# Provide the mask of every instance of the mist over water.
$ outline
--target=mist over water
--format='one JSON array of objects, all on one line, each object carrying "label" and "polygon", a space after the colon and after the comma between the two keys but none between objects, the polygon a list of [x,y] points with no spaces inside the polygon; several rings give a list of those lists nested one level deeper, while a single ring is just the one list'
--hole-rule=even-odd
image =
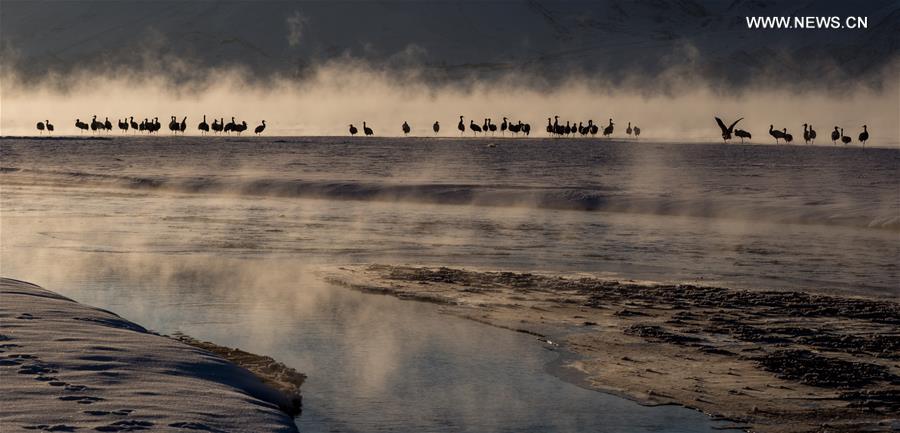
[{"label": "mist over water", "polygon": [[[486,117],[499,125],[503,117],[532,124],[532,136],[543,137],[548,117],[559,115],[561,121],[585,122],[591,119],[602,128],[612,118],[616,127],[615,136],[622,137],[629,121],[642,128],[642,138],[661,140],[720,141],[713,116],[720,116],[729,122],[744,117],[739,127],[753,133],[753,143],[775,144],[767,132],[770,124],[787,129],[802,143],[802,125],[809,122],[818,130],[819,144],[831,144],[828,135],[836,124],[855,140],[865,123],[872,135],[868,146],[895,147],[900,143],[900,129],[896,120],[900,114],[900,90],[897,80],[886,80],[882,87],[856,85],[835,91],[827,89],[800,90],[788,86],[763,84],[735,90],[717,89],[691,77],[662,78],[670,82],[669,89],[643,88],[641,83],[612,84],[601,77],[573,77],[561,79],[548,87],[536,86],[527,76],[511,74],[498,79],[464,80],[460,83],[436,84],[403,74],[369,69],[364,65],[351,62],[324,65],[302,80],[274,79],[263,82],[252,81],[238,70],[228,69],[209,73],[204,80],[186,85],[162,76],[139,74],[83,74],[66,78],[62,89],[52,79],[34,84],[23,84],[13,76],[3,79],[1,130],[4,135],[36,135],[35,122],[48,120],[55,125],[57,135],[83,135],[74,125],[76,118],[88,123],[95,114],[101,120],[109,118],[115,127],[117,120],[132,117],[138,122],[156,117],[165,125],[172,116],[187,117],[188,133],[198,134],[197,125],[206,114],[209,124],[215,119],[246,121],[251,130],[263,120],[267,121],[266,135],[346,136],[349,123],[361,128],[364,119],[378,136],[402,136],[400,125],[406,120],[413,128],[412,135],[433,137],[431,126],[437,120],[442,126],[440,137],[458,137],[457,124],[460,115],[481,125]],[[896,76],[898,68],[890,64],[883,74]]]}]

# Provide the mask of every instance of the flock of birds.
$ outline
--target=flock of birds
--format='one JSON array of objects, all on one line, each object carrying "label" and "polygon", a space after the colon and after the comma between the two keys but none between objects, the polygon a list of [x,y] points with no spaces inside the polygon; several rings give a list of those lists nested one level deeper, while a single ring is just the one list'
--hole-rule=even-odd
[{"label": "flock of birds", "polygon": [[[602,129],[591,120],[577,122],[568,121],[562,126],[558,115],[547,119],[546,133],[552,137],[585,136],[594,137],[601,132],[603,137],[611,137],[614,131],[615,124],[612,117]],[[504,137],[508,131],[513,137],[522,134],[530,137],[531,125],[520,120],[514,122],[505,117],[499,125],[493,123],[492,118],[484,118],[481,124],[471,120],[466,124],[464,116],[459,116],[458,130],[461,136],[466,134],[467,129],[475,136],[488,134],[495,135],[498,130]],[[234,133],[239,134],[249,129],[246,121],[237,122],[233,116],[228,123],[224,122],[224,118],[214,119],[210,125],[205,114],[196,128],[204,135],[210,133]],[[157,133],[162,128],[157,116],[152,119],[146,118],[139,123],[131,116],[117,121],[118,129],[125,133],[131,130],[135,132]],[[743,117],[726,126],[722,118],[714,117],[721,131],[721,136],[726,143],[734,137],[740,138],[742,143],[753,136],[750,132],[736,127]],[[102,122],[94,115],[89,124],[76,118],[75,125],[82,133],[89,130],[95,133],[113,130],[113,125],[107,116]],[[777,129],[771,124],[768,132],[779,145],[782,140],[786,143],[793,142],[793,135],[788,132],[787,128]],[[174,134],[187,132],[187,116],[178,121],[176,116],[171,116],[168,128]],[[835,126],[831,134],[832,143],[839,141],[846,145],[852,142],[851,137],[844,134],[843,127]],[[810,124],[803,123],[803,139],[807,144],[816,142],[817,133]],[[641,129],[629,121],[625,132],[627,136],[636,138],[640,136]],[[55,130],[49,120],[37,123],[36,127],[42,134],[45,130],[51,133]],[[858,141],[864,145],[869,138],[868,126],[862,125],[863,130],[858,137]],[[400,127],[405,137],[412,132],[412,128],[406,120]],[[363,120],[363,135],[374,136],[374,130]],[[266,121],[262,120],[254,130],[255,135],[261,134],[266,128]],[[435,135],[439,134],[441,125],[438,120],[431,126]],[[356,126],[349,124],[349,133],[353,137],[360,132]]]},{"label": "flock of birds", "polygon": [[[490,134],[494,136],[498,130],[504,137],[508,131],[513,137],[521,133],[529,137],[531,132],[531,125],[520,120],[513,122],[506,117],[502,117],[503,121],[498,125],[490,118],[484,118],[480,124],[470,119],[467,126],[464,116],[459,116],[459,122],[456,126],[461,136],[465,136],[467,129],[475,136]],[[576,136],[595,136],[602,131],[594,124],[592,119],[587,120],[587,125],[583,120],[577,123],[568,120],[564,126],[559,121],[559,115],[553,118],[548,118],[546,132],[551,136],[557,137]],[[637,138],[641,132],[640,127],[632,126],[630,121],[625,131],[628,136]],[[609,119],[608,125],[603,128],[602,133],[603,137],[609,137],[613,134],[614,128],[613,120]],[[412,128],[406,120],[400,127],[405,137],[412,133]],[[367,136],[374,135],[374,131],[364,120],[363,125],[363,133]],[[438,120],[431,126],[435,135],[439,134],[441,126]],[[350,123],[349,132],[353,137],[359,133],[359,129]]]},{"label": "flock of birds", "polygon": [[[233,132],[239,134],[247,130],[248,126],[246,121],[236,122],[234,116],[229,123],[224,123],[224,118],[215,119],[211,125],[207,121],[205,114],[202,121],[198,124],[197,129],[204,135],[211,131],[215,133],[228,133]],[[139,123],[132,116],[117,120],[118,129],[124,133],[131,130],[135,133],[140,132],[145,132],[149,134],[156,133],[161,130],[161,124],[157,116],[152,119],[146,118]],[[89,130],[94,133],[112,131],[113,125],[107,116],[104,121],[98,120],[95,114],[90,123],[82,122],[79,117],[75,122],[75,127],[83,133]],[[168,128],[172,134],[185,133],[187,129],[187,117],[183,117],[179,123],[176,116],[171,116]],[[36,127],[43,135],[43,131],[54,132],[54,127],[48,120],[36,123]],[[264,120],[254,130],[255,135],[262,133],[266,127],[266,121]]]},{"label": "flock of birds", "polygon": [[[750,132],[740,129],[735,129],[735,126],[744,118],[740,118],[728,126],[719,117],[715,117],[716,122],[721,130],[723,139],[726,143],[735,136],[739,137],[742,144],[745,138],[750,140],[752,136]],[[776,144],[780,144],[780,140],[790,144],[793,140],[793,135],[788,132],[786,127],[780,130],[776,129],[770,124],[768,132],[776,141]],[[844,129],[836,125],[831,133],[831,139],[834,145],[839,141],[845,145],[849,144],[853,141],[850,136],[844,135]],[[810,124],[804,123],[803,139],[807,144],[814,143],[817,137],[817,133]],[[862,125],[863,130],[858,136],[858,141],[864,145],[869,140],[869,133],[867,129],[867,125]]]}]

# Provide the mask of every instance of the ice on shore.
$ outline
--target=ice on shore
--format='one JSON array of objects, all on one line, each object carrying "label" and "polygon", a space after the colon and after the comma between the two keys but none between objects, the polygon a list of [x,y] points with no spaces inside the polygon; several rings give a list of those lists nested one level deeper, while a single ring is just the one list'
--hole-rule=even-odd
[{"label": "ice on shore", "polygon": [[0,431],[129,431],[151,429],[216,432],[297,432],[293,419],[277,408],[285,397],[263,383],[251,373],[211,353],[155,334],[110,312],[81,304],[31,284],[9,279],[0,279]]}]

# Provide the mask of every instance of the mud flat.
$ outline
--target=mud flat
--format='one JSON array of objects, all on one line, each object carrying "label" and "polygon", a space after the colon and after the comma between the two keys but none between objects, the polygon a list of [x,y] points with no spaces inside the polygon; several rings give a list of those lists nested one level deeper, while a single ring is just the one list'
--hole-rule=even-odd
[{"label": "mud flat", "polygon": [[153,333],[108,311],[84,305],[29,283],[7,279],[0,279],[0,427],[0,431],[132,431],[147,430],[223,432],[297,432],[296,426],[290,414],[299,410],[299,388],[304,376],[269,358],[182,337],[170,338]]},{"label": "mud flat", "polygon": [[446,312],[497,326],[532,334],[549,346],[562,348],[574,355],[565,357],[565,367],[578,373],[584,386],[629,397],[644,404],[678,404],[733,421],[732,426],[760,432],[822,432],[897,431],[900,421],[900,303],[879,299],[831,296],[792,291],[753,291],[691,285],[671,285],[631,281],[617,281],[585,275],[558,275],[376,265],[360,265],[325,269],[324,274],[329,281],[362,291],[442,304]]}]

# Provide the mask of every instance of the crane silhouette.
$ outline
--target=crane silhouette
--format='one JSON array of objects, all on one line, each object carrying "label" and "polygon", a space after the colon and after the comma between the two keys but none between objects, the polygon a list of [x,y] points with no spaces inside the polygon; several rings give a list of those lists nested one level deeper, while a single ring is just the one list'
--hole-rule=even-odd
[{"label": "crane silhouette", "polygon": [[349,131],[351,135],[351,136],[355,136],[358,132],[358,130],[353,124],[349,124]]},{"label": "crane silhouette", "polygon": [[782,131],[776,130],[773,129],[773,125],[770,124],[769,134],[776,139],[776,144],[779,144],[779,139],[784,139],[785,135],[786,134]]},{"label": "crane silhouette", "polygon": [[100,122],[96,120],[97,115],[94,115],[90,126],[92,132],[96,132],[98,129],[102,129],[104,125]]},{"label": "crane silhouette", "polygon": [[262,133],[265,130],[266,126],[266,121],[264,120],[262,120],[261,124],[256,127],[254,131],[255,134],[258,135]]},{"label": "crane silhouette", "polygon": [[103,124],[104,129],[108,131],[111,131],[112,127],[112,125],[107,116],[105,119],[105,121]]},{"label": "crane silhouette", "polygon": [[838,131],[839,127],[835,125],[834,129],[831,134],[831,138],[833,142],[833,144],[836,144],[836,141],[840,139],[842,134],[842,133]]},{"label": "crane silhouette", "polygon": [[213,125],[212,123],[211,128],[214,132],[219,133],[223,131],[224,127],[224,118],[220,118],[219,120],[214,120]]},{"label": "crane silhouette", "polygon": [[366,136],[370,136],[374,135],[374,131],[370,128],[367,125],[365,121],[364,120],[363,125],[364,132]]},{"label": "crane silhouette", "polygon": [[470,120],[470,123],[469,128],[473,131],[473,135],[475,135],[479,132],[482,132],[482,128],[478,125],[474,123],[474,120]]},{"label": "crane silhouette", "polygon": [[440,126],[438,121],[434,121],[436,122],[433,125],[433,130],[436,136],[438,134],[440,130]]},{"label": "crane silhouette", "polygon": [[786,128],[783,128],[783,139],[788,143],[792,142],[793,138],[793,136],[789,133],[787,132]]},{"label": "crane silhouette", "polygon": [[808,125],[805,123],[803,124],[804,130],[803,137],[806,144],[809,144],[811,139],[810,136],[808,129]]},{"label": "crane silhouette", "polygon": [[461,137],[465,132],[465,125],[463,120],[463,116],[459,116],[460,120],[458,124],[458,129],[460,132]]},{"label": "crane silhouette", "polygon": [[631,122],[628,122],[628,125],[626,129],[626,134],[630,137],[632,134],[633,130],[631,124]]},{"label": "crane silhouette", "polygon": [[119,129],[123,131],[123,134],[128,132],[129,124],[127,118],[123,120],[117,120],[117,124]]},{"label": "crane silhouette", "polygon": [[869,134],[867,130],[867,125],[863,125],[863,132],[859,134],[858,139],[863,145],[864,147],[866,142],[869,138]]},{"label": "crane silhouette", "polygon": [[604,128],[603,135],[604,136],[611,136],[614,130],[614,124],[612,119],[610,117],[608,126]]},{"label": "crane silhouette", "polygon": [[45,131],[45,126],[44,122],[39,121],[38,123],[37,121],[36,127],[40,132],[40,134],[43,134],[44,129]]},{"label": "crane silhouette", "polygon": [[138,131],[139,125],[134,121],[133,116],[130,116],[129,120],[131,129],[132,129],[133,133],[137,133]]},{"label": "crane silhouette", "polygon": [[501,134],[504,135],[509,126],[509,125],[507,122],[507,117],[503,117],[503,120],[500,126]]},{"label": "crane silhouette", "polygon": [[75,124],[76,128],[80,129],[82,133],[87,130],[88,130],[88,125],[85,123],[80,121],[80,119],[76,119],[76,120]]},{"label": "crane silhouette", "polygon": [[634,134],[635,138],[639,137],[641,132],[641,130],[638,126],[634,126]]},{"label": "crane silhouette", "polygon": [[815,130],[813,129],[812,125],[809,125],[809,134],[810,140],[814,145],[817,134]]},{"label": "crane silhouette", "polygon": [[225,125],[223,129],[224,132],[230,132],[235,131],[235,122],[234,117],[232,117],[230,122]]},{"label": "crane silhouette", "polygon": [[845,137],[843,128],[842,127],[840,132],[841,134],[841,140],[844,145],[850,144],[852,140],[851,139],[849,136],[846,136]]},{"label": "crane silhouette", "polygon": [[724,142],[726,142],[732,138],[733,131],[736,124],[740,122],[744,118],[740,118],[735,121],[729,126],[726,127],[724,122],[718,117],[714,117],[717,123],[721,130],[721,136]]},{"label": "crane silhouette", "polygon": [[411,132],[411,128],[407,122],[405,120],[402,126],[402,130],[405,136],[406,136]]},{"label": "crane silhouette", "polygon": [[747,139],[751,139],[752,137],[751,133],[747,131],[741,129],[737,129],[736,131],[735,129],[734,135],[740,138],[741,138],[741,142],[743,145],[745,137]]},{"label": "crane silhouette", "polygon": [[181,122],[179,126],[179,129],[182,134],[184,134],[186,130],[187,126],[186,121],[186,115]]},{"label": "crane silhouette", "polygon": [[203,120],[198,125],[198,129],[204,134],[208,133],[210,131],[210,127],[208,123],[207,122],[206,115],[203,115]]}]

